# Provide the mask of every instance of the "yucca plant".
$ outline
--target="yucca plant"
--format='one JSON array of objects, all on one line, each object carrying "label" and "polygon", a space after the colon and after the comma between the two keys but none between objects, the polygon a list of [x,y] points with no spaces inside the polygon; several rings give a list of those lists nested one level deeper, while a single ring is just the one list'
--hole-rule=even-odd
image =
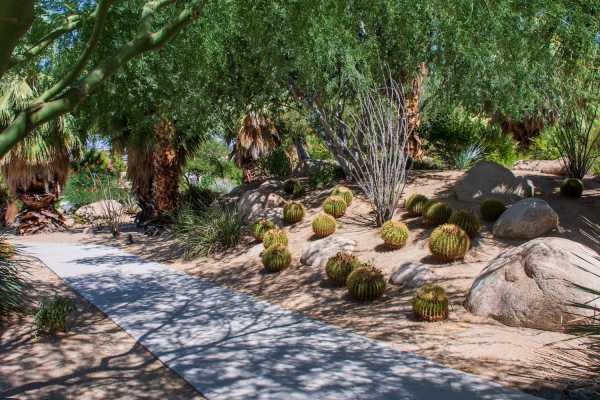
[{"label": "yucca plant", "polygon": [[316,237],[321,238],[328,236],[332,234],[336,231],[337,223],[335,219],[331,216],[325,213],[321,213],[315,217],[312,223],[312,228],[314,233]]},{"label": "yucca plant", "polygon": [[348,276],[346,284],[350,295],[354,300],[361,301],[372,301],[382,296],[385,291],[386,285],[385,279],[381,271],[373,265],[366,265],[355,269]]},{"label": "yucca plant", "polygon": [[335,218],[339,218],[345,214],[347,207],[346,201],[342,197],[336,196],[329,196],[323,204],[323,208],[324,212],[334,217]]},{"label": "yucca plant", "polygon": [[363,265],[356,256],[348,252],[338,252],[335,256],[330,258],[327,262],[326,267],[326,273],[329,279],[337,286],[345,286],[349,274],[355,269]]},{"label": "yucca plant", "polygon": [[67,332],[68,328],[68,318],[71,313],[75,311],[75,306],[71,299],[60,297],[55,295],[53,298],[44,298],[40,303],[37,311],[34,316],[34,326],[35,324],[37,334],[54,334],[60,331]]},{"label": "yucca plant", "polygon": [[431,322],[444,320],[448,318],[449,311],[448,306],[448,299],[445,291],[441,286],[430,284],[426,284],[416,291],[413,301],[413,312],[416,319],[418,320]]},{"label": "yucca plant", "polygon": [[352,190],[344,186],[338,186],[332,191],[331,195],[333,196],[337,196],[343,198],[349,208],[353,200],[353,194]]},{"label": "yucca plant", "polygon": [[390,221],[385,222],[380,230],[381,237],[386,245],[392,248],[397,249],[402,248],[405,244],[407,240],[409,235],[409,231],[408,227],[404,223],[397,221],[390,220]]},{"label": "yucca plant", "polygon": [[263,244],[265,249],[278,245],[287,246],[288,244],[288,239],[286,231],[276,228],[277,229],[272,229],[266,232],[263,238]]}]

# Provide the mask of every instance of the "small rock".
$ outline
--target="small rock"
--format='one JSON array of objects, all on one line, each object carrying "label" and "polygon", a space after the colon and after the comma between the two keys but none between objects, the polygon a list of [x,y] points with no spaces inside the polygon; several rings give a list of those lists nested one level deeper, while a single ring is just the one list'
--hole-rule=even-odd
[{"label": "small rock", "polygon": [[514,204],[500,216],[494,225],[493,230],[493,234],[498,237],[513,239],[532,239],[541,236],[558,227],[559,219],[557,214],[546,201],[536,198],[527,198]]},{"label": "small rock", "polygon": [[119,213],[123,213],[123,207],[118,201],[114,200],[104,200],[95,202],[82,207],[75,211],[75,215],[78,217],[90,222],[95,220],[104,218],[107,209],[109,209]]},{"label": "small rock", "polygon": [[342,238],[338,236],[330,236],[313,242],[312,242],[302,251],[301,262],[302,264],[311,266],[324,267],[330,257],[331,258],[341,251],[352,252],[356,246],[356,242],[353,240]]},{"label": "small rock", "polygon": [[390,277],[390,283],[397,285],[403,288],[408,288],[410,289],[419,287],[433,280],[434,276],[433,272],[426,265],[412,262],[407,262],[402,264],[393,271]]}]

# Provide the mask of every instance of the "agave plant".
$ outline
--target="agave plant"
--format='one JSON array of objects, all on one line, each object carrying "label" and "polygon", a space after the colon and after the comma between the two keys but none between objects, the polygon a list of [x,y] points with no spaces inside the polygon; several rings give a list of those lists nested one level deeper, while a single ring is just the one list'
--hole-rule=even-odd
[{"label": "agave plant", "polygon": [[478,144],[471,144],[452,155],[448,161],[451,167],[458,169],[468,169],[474,164],[482,159],[485,155],[485,149],[482,145]]}]

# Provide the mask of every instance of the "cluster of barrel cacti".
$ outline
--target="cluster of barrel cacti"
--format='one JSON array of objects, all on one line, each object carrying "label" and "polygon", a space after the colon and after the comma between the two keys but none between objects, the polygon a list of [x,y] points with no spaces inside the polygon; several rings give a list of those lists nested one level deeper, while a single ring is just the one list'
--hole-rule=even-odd
[{"label": "cluster of barrel cacti", "polygon": [[448,262],[464,258],[464,257],[470,246],[470,239],[466,232],[458,226],[453,224],[444,224],[434,229],[429,238],[429,248],[432,255],[444,262]]},{"label": "cluster of barrel cacti", "polygon": [[566,178],[561,184],[560,189],[560,193],[568,197],[579,198],[582,194],[584,189],[584,185],[581,179],[574,178]]},{"label": "cluster of barrel cacti", "polygon": [[505,210],[506,212],[506,206],[501,200],[490,198],[492,199],[487,199],[482,202],[480,206],[480,211],[483,219],[487,221],[492,222],[496,221]]},{"label": "cluster of barrel cacti", "polygon": [[413,314],[417,320],[433,322],[447,319],[449,314],[448,299],[445,290],[437,285],[427,284],[416,290],[416,292],[413,300]]},{"label": "cluster of barrel cacti", "polygon": [[293,224],[299,222],[303,219],[305,212],[304,206],[298,202],[289,202],[284,205],[283,210],[283,219],[285,223],[289,224]]},{"label": "cluster of barrel cacti", "polygon": [[349,274],[355,269],[362,265],[358,258],[351,253],[347,252],[338,252],[337,254],[329,259],[326,264],[326,274],[333,284],[337,286],[345,286]]},{"label": "cluster of barrel cacti", "polygon": [[332,234],[336,231],[337,225],[335,218],[328,214],[320,213],[314,218],[312,223],[312,227],[314,234],[317,238],[321,238],[326,237]]},{"label": "cluster of barrel cacti", "polygon": [[381,237],[386,245],[392,248],[397,249],[401,248],[405,245],[409,235],[409,230],[405,223],[391,220],[384,223],[380,230]]},{"label": "cluster of barrel cacti", "polygon": [[353,194],[352,190],[344,186],[338,186],[332,191],[331,195],[341,197],[345,202],[347,207],[349,207],[352,202],[353,198]]}]

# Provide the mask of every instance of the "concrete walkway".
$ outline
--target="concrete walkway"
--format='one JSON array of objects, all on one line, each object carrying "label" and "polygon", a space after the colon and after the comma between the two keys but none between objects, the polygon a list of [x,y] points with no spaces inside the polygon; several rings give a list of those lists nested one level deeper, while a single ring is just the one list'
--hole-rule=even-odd
[{"label": "concrete walkway", "polygon": [[179,374],[210,400],[271,399],[420,399],[443,400],[495,399],[534,400],[532,396],[504,388],[495,383],[436,364],[413,354],[392,349],[380,343],[253,298],[193,277],[157,263],[151,263],[112,247],[53,243],[27,244],[22,250],[41,259],[70,286],[95,305],[143,345],[165,364]]}]

